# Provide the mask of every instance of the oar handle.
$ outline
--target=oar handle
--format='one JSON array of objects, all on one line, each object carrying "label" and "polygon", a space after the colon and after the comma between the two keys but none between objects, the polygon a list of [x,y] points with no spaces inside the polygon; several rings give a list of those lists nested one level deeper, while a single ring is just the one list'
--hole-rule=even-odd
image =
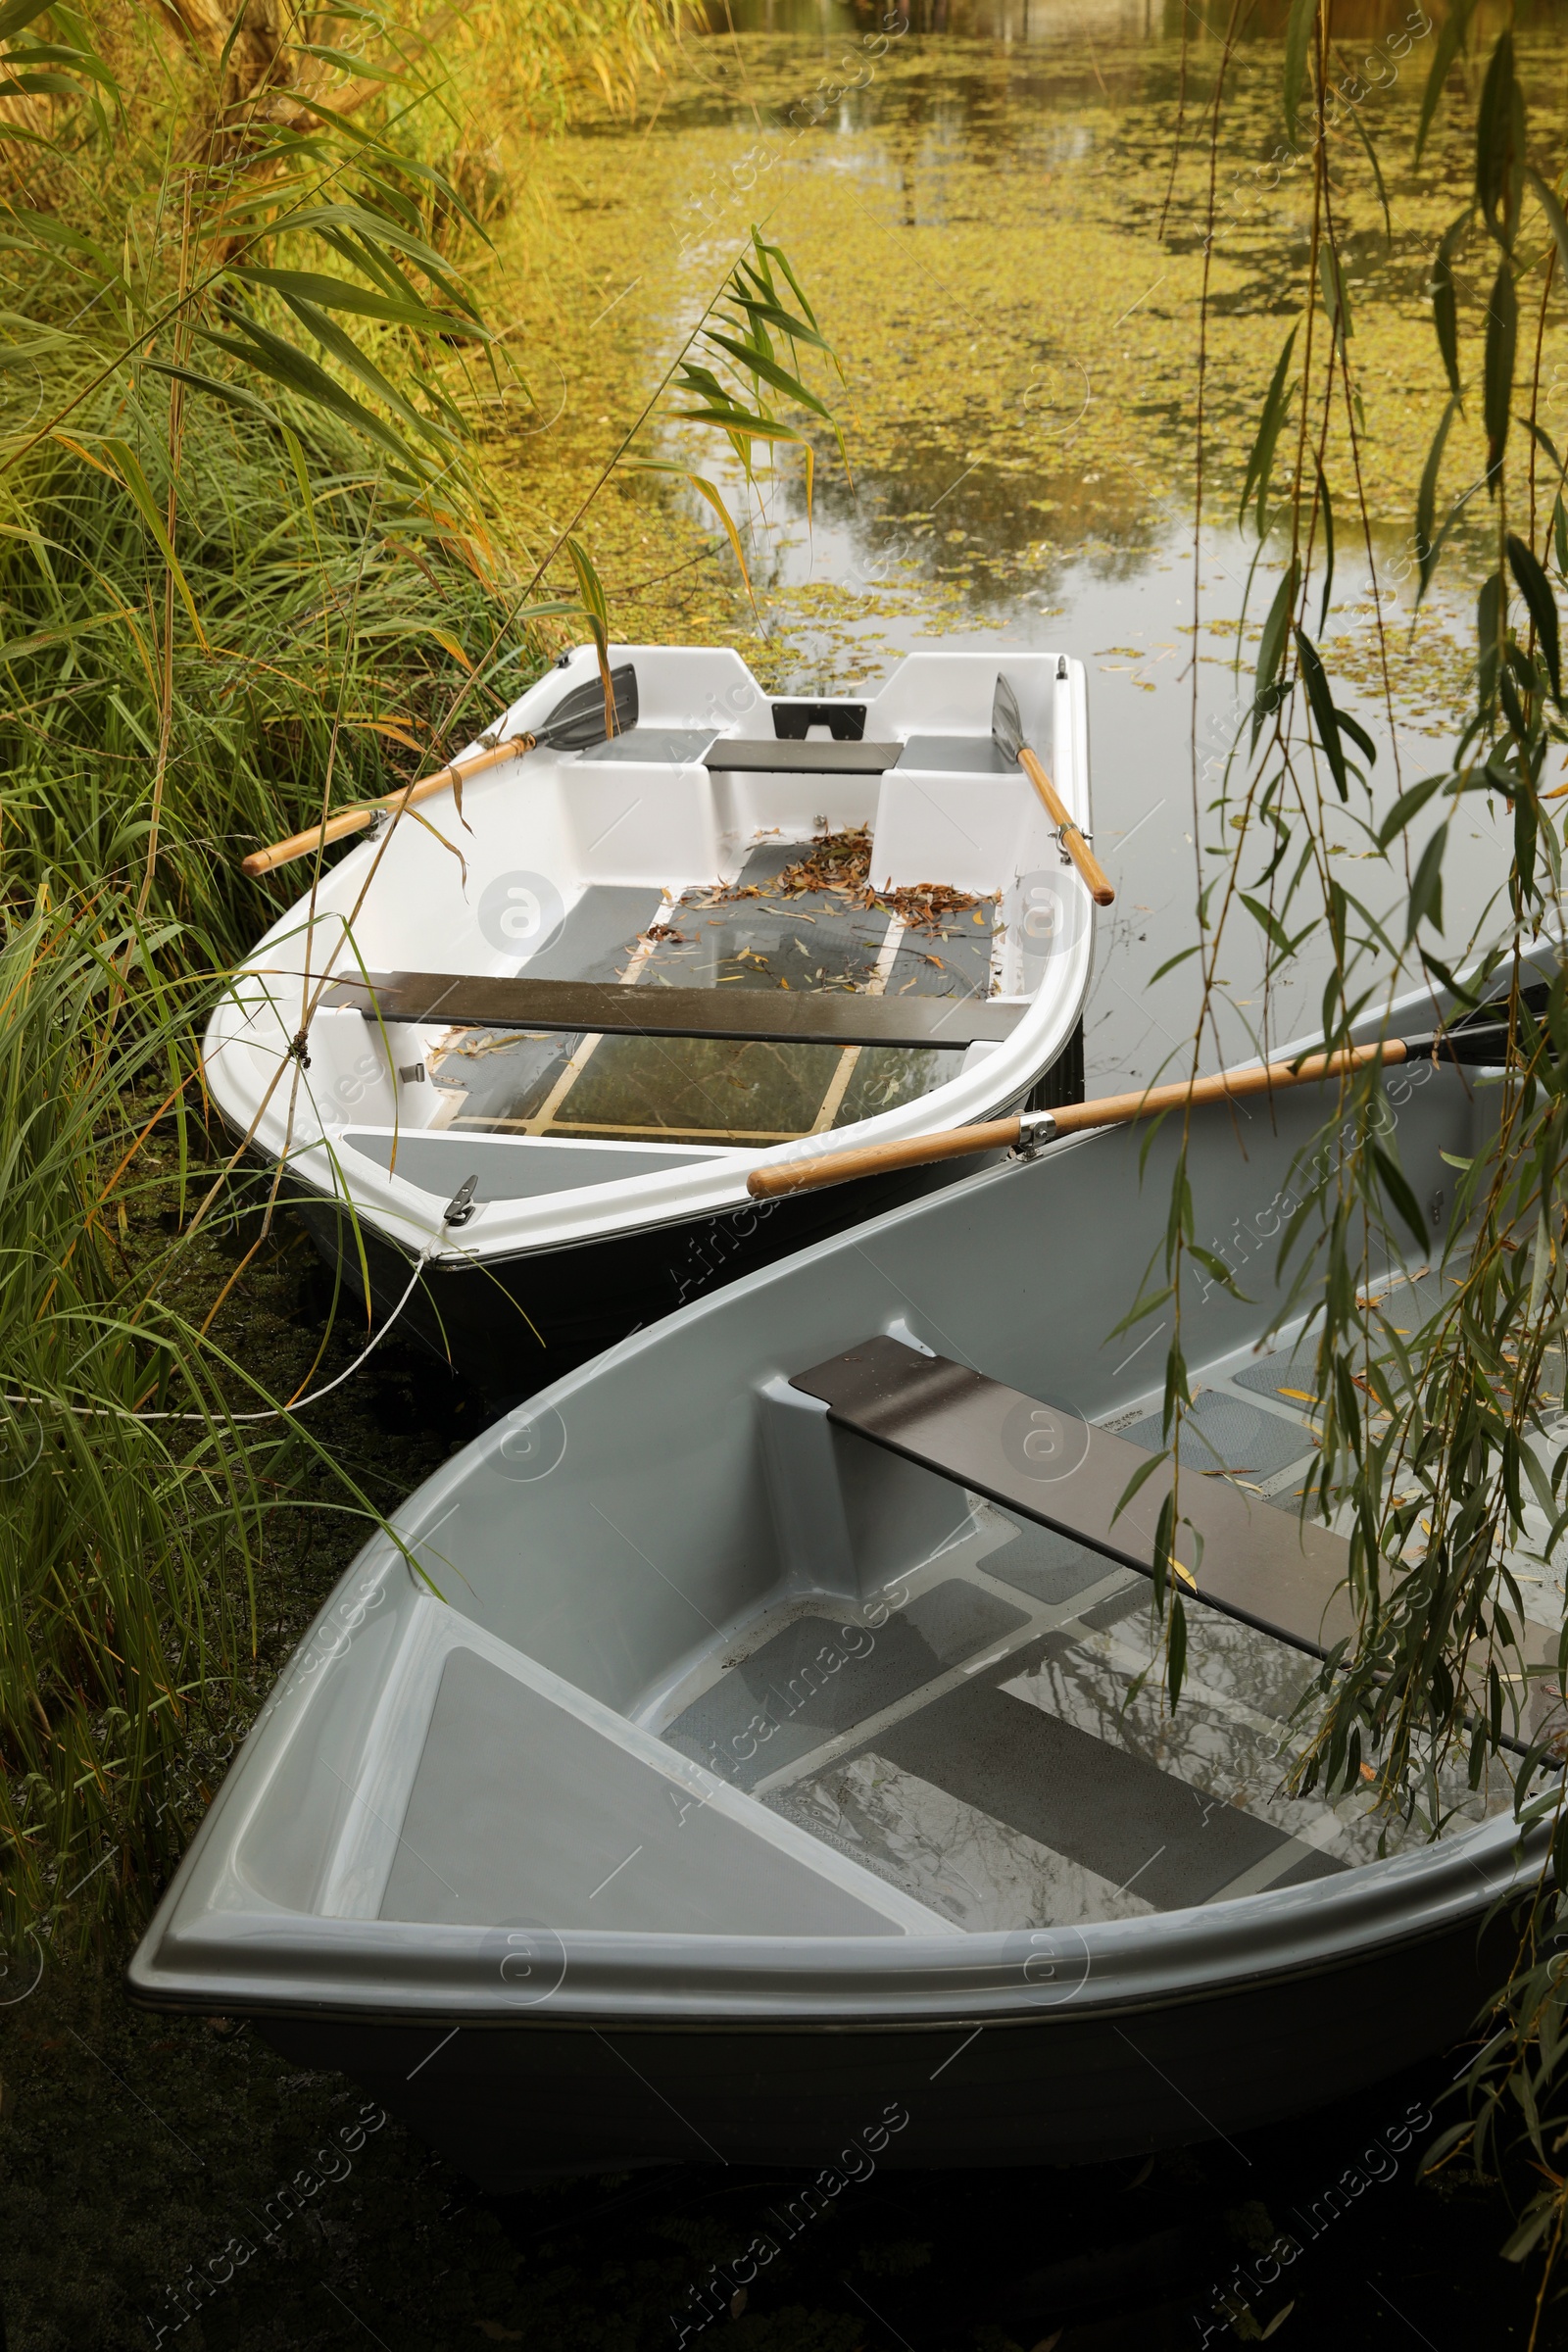
[{"label": "oar handle", "polygon": [[523,734],[463,762],[454,764],[408,788],[403,788],[367,804],[357,805],[298,834],[247,856],[241,862],[242,873],[253,879],[368,826],[380,812],[417,804],[483,770],[526,752],[533,747],[534,737]]},{"label": "oar handle", "polygon": [[1331,1054],[1306,1055],[1299,1063],[1277,1063],[1134,1092],[1013,1118],[986,1122],[893,1143],[858,1148],[824,1156],[757,1167],[747,1179],[750,1197],[765,1200],[956,1157],[1016,1148],[1026,1135],[1033,1145],[1057,1137],[1155,1116],[1171,1108],[1244,1098],[1350,1073],[1372,1061],[1400,1062],[1406,1058],[1406,1045],[1392,1040]]},{"label": "oar handle", "polygon": [[1018,760],[1058,831],[1063,850],[1072,861],[1098,905],[1107,906],[1114,903],[1115,892],[1076,822],[1071,816],[1035,753],[1026,745],[1018,752]]}]

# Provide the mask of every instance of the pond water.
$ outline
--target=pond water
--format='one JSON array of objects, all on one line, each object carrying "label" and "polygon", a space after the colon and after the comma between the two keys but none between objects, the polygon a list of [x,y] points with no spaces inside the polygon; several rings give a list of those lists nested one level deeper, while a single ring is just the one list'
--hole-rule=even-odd
[{"label": "pond water", "polygon": [[[709,25],[631,123],[587,126],[535,158],[518,219],[534,252],[540,213],[550,224],[548,282],[497,255],[536,408],[514,430],[517,523],[539,551],[576,509],[759,221],[795,264],[845,372],[817,371],[844,426],[849,474],[823,438],[809,514],[795,452],[758,497],[694,435],[664,422],[638,446],[709,473],[743,522],[754,608],[712,512],[694,491],[620,474],[588,518],[617,635],[734,642],[775,692],[861,690],[916,646],[1065,648],[1090,665],[1096,844],[1119,894],[1100,932],[1086,1038],[1090,1092],[1185,1066],[1199,1001],[1193,962],[1154,978],[1197,936],[1196,906],[1235,843],[1218,798],[1282,560],[1238,525],[1238,495],[1268,376],[1303,303],[1309,190],[1271,164],[1280,133],[1278,6],[1254,21],[1222,110],[1203,375],[1203,534],[1193,554],[1208,117],[1219,46],[1196,14],[1127,0],[1037,0],[965,8],[937,0],[908,19],[833,0],[715,0]],[[1445,398],[1426,287],[1432,253],[1470,171],[1458,101],[1442,113],[1419,173],[1410,153],[1434,23],[1419,5],[1371,0],[1335,24],[1367,87],[1356,114],[1379,155],[1388,214],[1359,141],[1342,141],[1335,165],[1363,416],[1355,449],[1336,420],[1327,459],[1340,522],[1332,598],[1320,636],[1339,701],[1364,720],[1379,748],[1369,789],[1331,832],[1332,870],[1375,914],[1403,907],[1408,875],[1374,847],[1369,830],[1402,788],[1441,765],[1466,694],[1466,644],[1489,520],[1477,499],[1419,615],[1408,550],[1417,482]],[[1263,1008],[1261,935],[1244,917],[1227,931],[1206,1066],[1313,1028],[1327,962],[1310,937]],[[1446,955],[1497,924],[1507,813],[1477,798],[1455,828],[1446,870]],[[1561,24],[1546,13],[1521,36],[1536,88],[1532,130],[1547,136],[1561,86]],[[1568,338],[1546,331],[1543,419],[1560,430]],[[1450,498],[1476,479],[1477,430],[1458,422],[1444,478]],[[1354,523],[1357,465],[1369,520]]]}]

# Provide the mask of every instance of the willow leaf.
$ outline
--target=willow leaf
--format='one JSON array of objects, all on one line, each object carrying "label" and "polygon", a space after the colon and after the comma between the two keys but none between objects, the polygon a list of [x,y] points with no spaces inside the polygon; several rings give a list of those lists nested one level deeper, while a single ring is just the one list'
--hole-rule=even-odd
[{"label": "willow leaf", "polygon": [[1151,976],[1150,987],[1166,973],[1201,951],[1202,942],[1196,942],[1165,960]]},{"label": "willow leaf", "polygon": [[1487,482],[1494,493],[1500,474],[1507,437],[1515,368],[1517,333],[1517,300],[1511,264],[1505,255],[1498,268],[1488,309],[1484,370],[1484,418],[1488,439]]},{"label": "willow leaf", "polygon": [[1287,24],[1284,57],[1283,87],[1284,118],[1287,134],[1294,138],[1306,73],[1308,49],[1317,15],[1317,0],[1293,0]]},{"label": "willow leaf", "polygon": [[1289,956],[1294,948],[1291,937],[1272,910],[1261,901],[1246,893],[1238,893],[1241,902],[1263,930],[1272,944],[1284,956]]},{"label": "willow leaf", "polygon": [[1415,161],[1419,161],[1450,69],[1460,48],[1477,0],[1451,0],[1449,11],[1440,29],[1424,94],[1414,149]]},{"label": "willow leaf", "polygon": [[1406,940],[1413,939],[1421,922],[1428,919],[1436,930],[1442,930],[1442,866],[1446,848],[1447,827],[1445,822],[1438,827],[1422,852],[1412,883],[1408,905]]},{"label": "willow leaf", "polygon": [[1498,667],[1501,659],[1506,611],[1506,592],[1504,576],[1494,571],[1483,584],[1477,597],[1478,700],[1483,712],[1489,710],[1496,691]]},{"label": "willow leaf", "polygon": [[1364,727],[1349,713],[1336,707],[1334,716],[1342,735],[1348,735],[1370,764],[1376,764],[1377,751],[1374,742]]},{"label": "willow leaf", "polygon": [[1435,540],[1433,534],[1437,490],[1445,445],[1458,403],[1456,394],[1446,406],[1424,466],[1419,487],[1415,524],[1415,544],[1420,579],[1420,593],[1424,594],[1434,571],[1443,542],[1442,534]]},{"label": "willow leaf", "polygon": [[1537,641],[1550,680],[1553,697],[1560,707],[1562,702],[1558,618],[1553,594],[1539,562],[1528,545],[1512,533],[1505,539],[1508,559],[1535,626]]},{"label": "willow leaf", "polygon": [[1431,286],[1434,325],[1446,375],[1454,403],[1462,409],[1462,393],[1458,362],[1457,305],[1452,264],[1457,245],[1469,224],[1470,216],[1466,213],[1449,225],[1440,242],[1433,269]]},{"label": "willow leaf", "polygon": [[1287,372],[1298,326],[1293,326],[1281,351],[1266,397],[1250,456],[1238,512],[1238,528],[1242,525],[1250,501],[1256,490],[1257,536],[1263,538],[1267,491],[1275,449],[1294,394],[1287,384]]},{"label": "willow leaf", "polygon": [[1303,630],[1298,625],[1294,632],[1299,665],[1320,743],[1326,757],[1342,803],[1348,800],[1348,783],[1338,719],[1321,658]]},{"label": "willow leaf", "polygon": [[1239,1290],[1234,1272],[1225,1261],[1203,1246],[1191,1242],[1188,1246],[1189,1253],[1210,1276],[1213,1282],[1224,1288],[1229,1294],[1243,1303],[1254,1302]]},{"label": "willow leaf", "polygon": [[1553,239],[1562,283],[1568,286],[1568,218],[1555,192],[1535,169],[1526,165],[1525,175],[1534,187]]},{"label": "willow leaf", "polygon": [[1148,1460],[1134,1471],[1116,1504],[1111,1516],[1111,1524],[1135,1497],[1141,1487],[1169,1457],[1169,1448],[1152,1453]]},{"label": "willow leaf", "polygon": [[1348,109],[1349,122],[1358,135],[1372,172],[1384,219],[1386,247],[1393,248],[1392,214],[1387,191],[1376,148],[1364,122],[1359,106],[1352,105]]},{"label": "willow leaf", "polygon": [[[1178,1591],[1171,1599],[1167,1659],[1167,1688],[1172,1710],[1177,1706],[1185,1676],[1187,1652],[1187,1632],[1185,1606]],[[1171,1567],[1179,1574],[1180,1569],[1172,1549]]]},{"label": "willow leaf", "polygon": [[1348,291],[1340,256],[1332,243],[1325,241],[1319,248],[1319,278],[1325,311],[1337,345],[1343,358],[1346,344],[1353,333]]},{"label": "willow leaf", "polygon": [[1515,74],[1512,33],[1505,28],[1497,39],[1486,74],[1476,119],[1475,193],[1491,234],[1507,250],[1511,248],[1518,210],[1521,178],[1524,164],[1522,103]]},{"label": "willow leaf", "polygon": [[1534,418],[1516,414],[1515,421],[1527,431],[1554,467],[1560,479],[1568,469],[1568,461],[1561,456],[1549,433]]},{"label": "willow leaf", "polygon": [[1254,751],[1263,720],[1278,705],[1279,697],[1276,682],[1287,645],[1290,622],[1299,584],[1299,561],[1294,559],[1282,578],[1264,624],[1255,668],[1251,733],[1251,745]]},{"label": "willow leaf", "polygon": [[1319,614],[1319,632],[1323,632],[1330,607],[1335,565],[1335,529],[1333,505],[1328,483],[1319,462],[1314,457],[1320,509],[1323,517],[1325,564]]},{"label": "willow leaf", "polygon": [[1396,1161],[1375,1142],[1372,1147],[1372,1155],[1382,1186],[1402,1220],[1411,1232],[1419,1250],[1429,1246],[1430,1238],[1427,1227],[1407,1179]]}]

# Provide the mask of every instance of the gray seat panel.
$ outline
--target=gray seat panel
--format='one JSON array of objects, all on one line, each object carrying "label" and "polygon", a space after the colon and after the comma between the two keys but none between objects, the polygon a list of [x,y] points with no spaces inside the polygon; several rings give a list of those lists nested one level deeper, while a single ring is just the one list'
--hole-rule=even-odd
[{"label": "gray seat panel", "polygon": [[662,903],[662,893],[653,886],[589,885],[565,915],[554,933],[528,956],[524,969],[529,979],[591,982],[616,982],[641,935],[654,920]]},{"label": "gray seat panel", "polygon": [[876,1745],[890,1760],[1054,1851],[1091,1869],[1119,1888],[1136,1881],[1138,1893],[1160,1909],[1201,1903],[1287,1841],[1282,1832],[1234,1806],[1207,1801],[1187,1783],[983,1682],[957,1690],[878,1735]]},{"label": "gray seat panel", "polygon": [[[1222,1471],[1241,1475],[1269,1476],[1291,1463],[1304,1459],[1314,1450],[1315,1441],[1306,1426],[1297,1427],[1275,1415],[1265,1414],[1236,1398],[1214,1391],[1200,1391],[1183,1421],[1179,1456],[1181,1464],[1210,1475]],[[1153,1452],[1165,1443],[1161,1416],[1156,1413],[1118,1433],[1127,1442]],[[1281,1402],[1298,1402],[1282,1396]]]},{"label": "gray seat panel", "polygon": [[986,1575],[1022,1592],[1036,1602],[1056,1608],[1106,1578],[1110,1565],[1102,1554],[1054,1530],[1020,1523],[1015,1538],[983,1561]]},{"label": "gray seat panel", "polygon": [[696,761],[712,742],[716,731],[713,727],[688,728],[638,726],[582,751],[578,756],[579,764],[623,763],[627,762],[683,765]]},{"label": "gray seat panel", "polygon": [[1028,1621],[1022,1613],[961,1580],[952,1579],[919,1596],[876,1631],[814,1613],[795,1619],[722,1676],[721,1680],[666,1726],[663,1736],[672,1745],[746,1788],[878,1713]]}]

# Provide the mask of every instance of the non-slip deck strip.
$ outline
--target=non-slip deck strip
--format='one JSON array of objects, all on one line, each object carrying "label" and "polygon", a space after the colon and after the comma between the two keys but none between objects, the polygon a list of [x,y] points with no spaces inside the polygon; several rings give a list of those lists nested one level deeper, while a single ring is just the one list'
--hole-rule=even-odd
[{"label": "non-slip deck strip", "polygon": [[957,1049],[978,1042],[1004,1043],[1029,1007],[975,998],[906,995],[874,998],[860,993],[738,986],[721,989],[644,988],[502,976],[374,972],[336,984],[324,999],[328,1007],[355,1007],[383,1021],[631,1036],[673,1036],[736,1042]]},{"label": "non-slip deck strip", "polygon": [[[834,1423],[1148,1576],[1159,1509],[1172,1484],[1168,1463],[1152,1472],[1124,1510],[1116,1510],[1129,1482],[1150,1463],[1146,1450],[946,1358],[925,1355],[882,1334],[794,1378],[793,1387],[827,1403]],[[1345,1582],[1349,1546],[1332,1532],[1252,1499],[1226,1480],[1188,1471],[1180,1483],[1181,1517],[1203,1538],[1195,1586],[1200,1599],[1320,1657],[1355,1630]],[[1177,1555],[1191,1563],[1191,1535],[1184,1529]]]}]

